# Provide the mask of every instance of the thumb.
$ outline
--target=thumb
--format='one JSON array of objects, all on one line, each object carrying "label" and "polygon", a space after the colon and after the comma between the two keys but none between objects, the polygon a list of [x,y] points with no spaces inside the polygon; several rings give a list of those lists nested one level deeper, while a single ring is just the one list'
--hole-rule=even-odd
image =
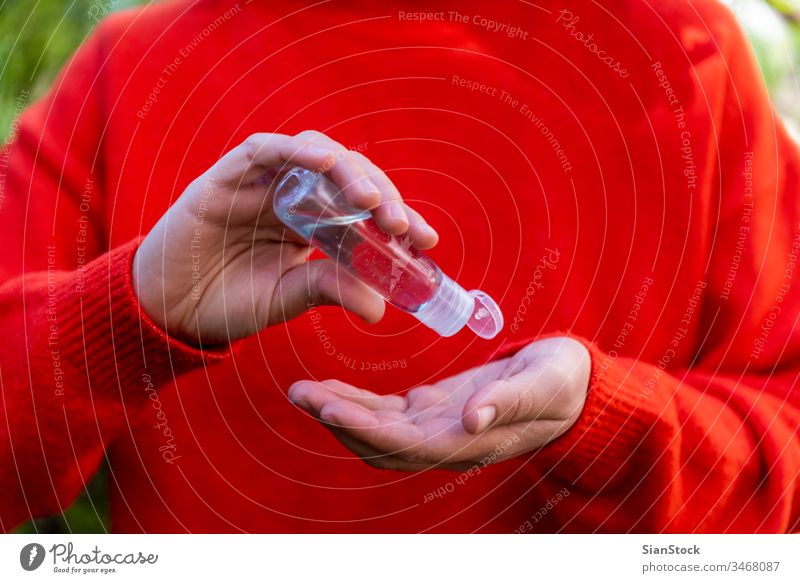
[{"label": "thumb", "polygon": [[[489,382],[474,392],[465,403],[462,414],[462,423],[466,431],[472,434],[480,433],[494,425],[508,425],[513,423],[547,419],[562,421],[575,414],[582,404],[580,381],[582,363],[568,363],[558,356],[549,354],[549,358],[530,358],[521,369],[507,377]],[[585,398],[585,387],[582,392]]]},{"label": "thumb", "polygon": [[303,263],[287,271],[281,278],[271,302],[269,318],[270,324],[287,321],[298,316],[314,306],[331,305],[338,305],[354,313],[369,323],[375,323],[383,317],[385,306],[385,301],[365,284],[329,259],[319,259]]}]

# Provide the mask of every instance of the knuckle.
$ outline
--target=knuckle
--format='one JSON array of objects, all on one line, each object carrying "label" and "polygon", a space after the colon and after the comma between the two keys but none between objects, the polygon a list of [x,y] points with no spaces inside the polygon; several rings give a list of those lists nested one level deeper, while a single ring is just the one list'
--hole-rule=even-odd
[{"label": "knuckle", "polygon": [[320,266],[317,271],[316,288],[325,288],[328,283],[336,280],[337,272],[336,264],[327,261],[319,265]]},{"label": "knuckle", "polygon": [[314,275],[313,284],[310,289],[311,301],[314,305],[325,305],[334,299],[329,297],[328,290],[336,287],[337,268],[334,264],[327,262],[321,262]]},{"label": "knuckle", "polygon": [[303,130],[295,135],[295,137],[308,140],[317,140],[325,136],[321,132],[314,130]]},{"label": "knuckle", "polygon": [[424,395],[426,388],[425,386],[419,386],[412,389],[406,393],[407,400],[413,401],[417,400],[420,395]]},{"label": "knuckle", "polygon": [[510,403],[504,416],[501,412],[499,416],[500,420],[504,420],[503,417],[507,421],[517,419],[526,414],[527,410],[523,405],[522,400],[522,395],[518,394],[514,398]]},{"label": "knuckle", "polygon": [[343,146],[325,134],[316,130],[305,130],[295,135],[295,138],[301,140],[304,145],[312,145],[318,147],[325,147],[333,150],[334,151],[340,151],[345,150]]},{"label": "knuckle", "polygon": [[524,386],[515,391],[514,398],[510,401],[504,414],[501,412],[499,417],[509,420],[513,420],[527,418],[537,413],[537,402],[534,396],[534,387],[530,386]]},{"label": "knuckle", "polygon": [[262,133],[255,133],[248,136],[242,143],[240,147],[242,148],[247,159],[251,161],[256,157],[259,152],[273,145],[276,134]]},{"label": "knuckle", "polygon": [[375,167],[371,161],[371,160],[361,153],[353,150],[348,150],[349,156],[355,161],[362,164],[367,166],[371,170],[375,170]]},{"label": "knuckle", "polygon": [[252,134],[247,137],[242,144],[245,149],[249,155],[254,154],[262,144],[262,139],[263,134]]}]

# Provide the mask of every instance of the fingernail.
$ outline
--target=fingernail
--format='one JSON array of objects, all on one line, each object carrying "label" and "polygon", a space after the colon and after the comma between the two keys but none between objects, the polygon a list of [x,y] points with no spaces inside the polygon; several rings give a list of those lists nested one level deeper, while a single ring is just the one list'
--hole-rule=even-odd
[{"label": "fingernail", "polygon": [[309,145],[307,147],[309,153],[319,157],[326,157],[331,154],[330,150],[317,146]]},{"label": "fingernail", "polygon": [[301,381],[293,384],[287,392],[287,397],[292,404],[306,411],[311,411],[310,405],[302,393],[302,389],[301,389],[303,381]]},{"label": "fingernail", "polygon": [[477,432],[483,432],[489,427],[494,420],[496,415],[496,407],[492,405],[484,406],[476,410],[476,414],[478,418]]},{"label": "fingernail", "polygon": [[312,409],[309,403],[302,399],[298,399],[296,400],[292,400],[291,402],[296,406],[307,412],[312,412]]},{"label": "fingernail", "polygon": [[290,400],[294,400],[296,397],[300,397],[297,394],[304,381],[299,381],[292,384],[287,391],[287,395]]},{"label": "fingernail", "polygon": [[398,203],[392,203],[389,208],[389,213],[392,218],[408,223],[408,218],[406,213],[402,206]]},{"label": "fingernail", "polygon": [[327,172],[335,164],[335,157],[329,150],[316,146],[308,146],[308,153],[317,158],[322,162],[322,164],[318,171]]}]

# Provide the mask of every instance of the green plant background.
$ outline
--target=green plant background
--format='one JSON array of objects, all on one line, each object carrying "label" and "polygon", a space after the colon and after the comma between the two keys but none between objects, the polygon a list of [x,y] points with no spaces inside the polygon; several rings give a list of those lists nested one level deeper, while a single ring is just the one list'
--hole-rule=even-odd
[{"label": "green plant background", "polygon": [[[97,23],[97,16],[146,2],[138,0],[0,0],[0,135],[7,137],[19,113],[20,104],[28,103],[40,97],[65,61]],[[777,107],[795,136],[800,136],[800,95],[794,69],[800,55],[800,0],[725,0],[738,15],[752,42],[766,81]],[[29,522],[18,528],[16,532],[105,532],[108,528],[108,474],[104,467],[87,486],[77,501],[63,513]]]}]

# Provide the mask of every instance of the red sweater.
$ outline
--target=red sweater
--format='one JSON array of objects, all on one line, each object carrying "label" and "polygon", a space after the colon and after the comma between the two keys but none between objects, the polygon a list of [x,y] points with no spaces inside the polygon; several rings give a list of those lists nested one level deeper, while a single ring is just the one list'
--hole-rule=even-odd
[{"label": "red sweater", "polygon": [[[799,152],[774,115],[750,50],[728,11],[711,1],[571,3],[528,2],[334,2],[324,3],[203,0],[166,3],[113,15],[84,43],[46,97],[25,112],[2,168],[0,328],[0,524],[3,529],[68,505],[104,458],[110,465],[112,524],[115,531],[403,532],[408,531],[783,531],[799,529],[800,317]],[[364,153],[381,166],[442,235],[433,258],[467,289],[482,288],[499,300],[508,324],[498,339],[483,342],[466,332],[445,340],[392,308],[377,326],[364,325],[339,309],[318,309],[239,344],[230,354],[200,352],[168,338],[140,311],[130,284],[130,264],[138,241],[192,180],[253,131],[292,133],[315,128]],[[590,345],[594,369],[584,411],[569,432],[539,451],[465,474],[436,471],[408,474],[372,469],[346,451],[325,429],[287,402],[285,390],[295,380],[337,378],[388,394],[445,377],[552,333],[575,334]]]}]

